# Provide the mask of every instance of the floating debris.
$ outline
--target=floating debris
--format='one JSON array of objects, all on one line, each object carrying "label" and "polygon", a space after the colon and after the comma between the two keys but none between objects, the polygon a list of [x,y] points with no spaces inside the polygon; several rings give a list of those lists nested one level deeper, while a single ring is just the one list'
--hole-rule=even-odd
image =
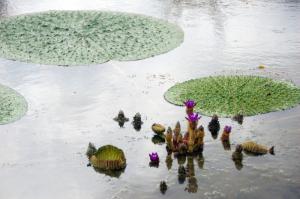
[{"label": "floating debris", "polygon": [[248,153],[255,155],[263,155],[269,153],[273,155],[275,155],[274,148],[274,146],[273,146],[269,148],[263,145],[258,144],[252,141],[248,141],[242,144],[241,145],[243,150]]},{"label": "floating debris", "polygon": [[129,120],[129,118],[127,118],[122,110],[120,110],[118,114],[114,119],[117,123],[118,121],[119,126],[122,127],[124,126],[125,122],[128,122]]},{"label": "floating debris", "polygon": [[161,181],[160,184],[160,192],[163,194],[165,194],[168,188],[168,187],[165,181]]}]

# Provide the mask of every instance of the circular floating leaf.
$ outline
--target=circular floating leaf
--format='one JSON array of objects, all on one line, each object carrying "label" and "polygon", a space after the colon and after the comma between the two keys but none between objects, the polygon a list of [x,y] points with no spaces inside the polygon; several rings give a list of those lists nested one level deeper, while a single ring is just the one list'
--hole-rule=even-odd
[{"label": "circular floating leaf", "polygon": [[165,21],[141,15],[130,14],[114,12],[88,11],[51,11],[49,12],[38,13],[27,15],[23,15],[7,18],[0,22],[0,56],[10,59],[23,61],[43,64],[66,65],[81,65],[101,63],[111,60],[118,60],[122,61],[143,59],[170,51],[179,45],[183,42],[183,31],[177,26]]},{"label": "circular floating leaf", "polygon": [[95,154],[91,156],[90,161],[93,166],[100,169],[107,170],[117,170],[124,169],[126,166],[126,161],[125,156],[122,150],[114,146],[110,145],[106,145],[99,148]]},{"label": "circular floating leaf", "polygon": [[24,97],[12,89],[7,87],[0,84],[0,124],[6,124],[17,120],[23,116],[26,113],[27,109],[27,103],[24,98]]},{"label": "circular floating leaf", "polygon": [[256,76],[217,76],[213,77],[208,77],[191,80],[178,84],[170,88],[165,94],[165,99],[171,103],[178,105],[183,105],[183,100],[192,99],[198,102],[195,110],[207,115],[217,114],[226,117],[232,116],[238,113],[249,116],[264,113],[286,109],[297,105],[300,101],[300,89],[294,85],[288,82],[278,81],[268,78]]}]

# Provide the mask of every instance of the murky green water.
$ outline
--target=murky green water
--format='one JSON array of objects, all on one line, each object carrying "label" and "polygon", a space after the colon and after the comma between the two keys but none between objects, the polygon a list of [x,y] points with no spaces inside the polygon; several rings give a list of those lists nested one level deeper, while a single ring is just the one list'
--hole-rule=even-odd
[{"label": "murky green water", "polygon": [[[285,111],[245,118],[243,125],[239,125],[229,119],[220,119],[221,125],[233,125],[231,139],[233,146],[247,139],[251,139],[266,145],[275,145],[276,156],[267,155],[259,157],[245,156],[242,170],[237,170],[231,158],[232,151],[225,151],[219,139],[214,140],[206,128],[204,160],[192,159],[186,160],[185,165],[189,162],[189,167],[194,168],[195,178],[190,179],[190,185],[197,193],[189,193],[187,189],[189,182],[187,178],[184,184],[180,184],[177,177],[178,161],[173,157],[172,168],[165,163],[167,156],[164,145],[154,145],[151,141],[153,134],[150,127],[155,122],[173,126],[179,119],[185,129],[184,109],[167,103],[163,98],[163,93],[176,82],[180,82],[193,78],[216,74],[232,73],[237,70],[243,73],[257,73],[277,78],[292,80],[295,84],[300,85],[300,25],[297,21],[300,17],[300,1],[241,1],[237,0],[225,1],[209,0],[205,1],[137,0],[128,1],[106,0],[102,1],[58,0],[30,0],[26,1],[18,0],[5,1],[0,0],[0,15],[4,17],[19,14],[56,9],[95,9],[134,12],[162,18],[178,24],[185,32],[185,42],[178,48],[166,54],[135,62],[110,62],[100,65],[66,68],[24,63],[0,59],[0,83],[9,86],[23,95],[28,102],[28,114],[17,122],[0,126],[0,198],[17,199],[46,198],[83,199],[130,198],[249,198],[300,198],[300,135],[299,131],[300,107]],[[112,178],[96,172],[90,167],[86,167],[87,159],[84,153],[90,140],[98,146],[112,144],[124,149],[128,164],[124,173],[118,178]],[[125,128],[120,128],[112,118],[117,115],[119,109],[123,109],[125,113],[131,120],[136,112],[141,112],[144,122],[141,131],[135,131],[129,121],[125,124]],[[162,159],[159,168],[149,167],[148,152],[157,151]],[[159,190],[160,180],[165,180],[170,188],[163,197]],[[210,118],[203,117],[201,121],[206,127]],[[263,71],[256,69],[259,64],[268,66]]]}]

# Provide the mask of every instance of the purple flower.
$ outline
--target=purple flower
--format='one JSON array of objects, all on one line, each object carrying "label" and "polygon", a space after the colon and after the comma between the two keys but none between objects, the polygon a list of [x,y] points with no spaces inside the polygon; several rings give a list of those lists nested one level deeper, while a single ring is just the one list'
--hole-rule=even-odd
[{"label": "purple flower", "polygon": [[149,155],[151,162],[159,162],[159,157],[157,153],[155,152],[156,153],[153,152],[150,154]]},{"label": "purple flower", "polygon": [[227,126],[227,124],[224,128],[224,130],[226,133],[230,133],[232,128],[231,126]]},{"label": "purple flower", "polygon": [[194,108],[195,107],[197,103],[193,100],[189,100],[191,99],[188,100],[184,102],[183,102],[186,107],[189,108]]},{"label": "purple flower", "polygon": [[202,117],[197,114],[199,113],[191,113],[193,114],[189,114],[188,117],[185,118],[190,122],[196,122]]}]

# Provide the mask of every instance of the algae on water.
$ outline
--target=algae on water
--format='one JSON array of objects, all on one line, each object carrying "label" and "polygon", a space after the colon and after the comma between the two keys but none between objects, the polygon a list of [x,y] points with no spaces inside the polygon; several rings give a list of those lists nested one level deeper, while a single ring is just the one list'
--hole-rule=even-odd
[{"label": "algae on water", "polygon": [[122,61],[143,59],[170,51],[181,44],[183,41],[183,31],[177,26],[166,21],[141,15],[130,14],[115,12],[91,11],[51,11],[26,15],[21,15],[7,18],[0,21],[0,56],[9,59],[42,64],[65,65],[78,65],[97,64],[112,60],[118,60]]},{"label": "algae on water", "polygon": [[217,114],[224,117],[229,117],[239,113],[248,116],[286,109],[295,106],[300,103],[300,88],[288,82],[274,80],[269,78],[256,76],[235,76],[225,76],[205,77],[203,78],[190,80],[182,83],[177,84],[170,88],[165,94],[165,99],[171,103],[178,105],[183,105],[183,100],[192,99],[198,102],[195,110],[210,116],[214,114]]},{"label": "algae on water", "polygon": [[0,84],[0,125],[2,124],[6,124],[17,120],[23,116],[26,113],[27,109],[27,103],[23,97],[15,91],[14,90]]}]

